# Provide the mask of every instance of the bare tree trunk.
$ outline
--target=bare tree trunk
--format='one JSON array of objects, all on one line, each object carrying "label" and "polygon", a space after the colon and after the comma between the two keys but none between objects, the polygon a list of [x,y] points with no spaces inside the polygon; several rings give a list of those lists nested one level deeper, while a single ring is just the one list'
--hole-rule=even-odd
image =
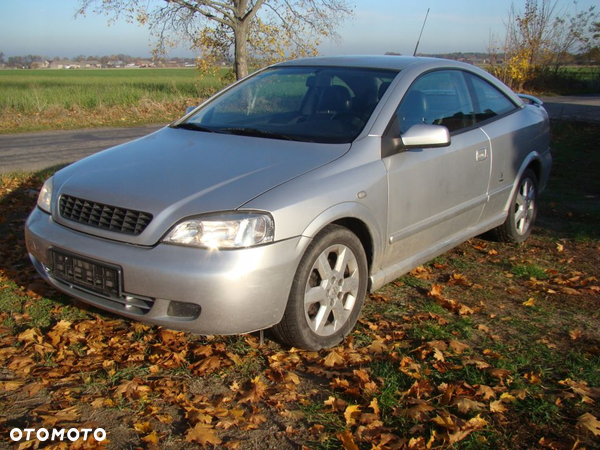
[{"label": "bare tree trunk", "polygon": [[238,80],[248,75],[247,58],[247,23],[240,21],[234,30],[234,37],[235,41],[234,50],[234,67],[237,81]]},{"label": "bare tree trunk", "polygon": [[237,81],[238,80],[248,75],[247,62],[247,46],[248,20],[246,20],[246,11],[248,0],[233,0],[235,14],[233,30],[234,34],[234,67]]}]

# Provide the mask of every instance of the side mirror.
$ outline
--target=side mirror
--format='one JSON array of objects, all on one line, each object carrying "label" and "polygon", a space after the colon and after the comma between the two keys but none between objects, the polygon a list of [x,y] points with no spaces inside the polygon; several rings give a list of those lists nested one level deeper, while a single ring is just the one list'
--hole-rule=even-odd
[{"label": "side mirror", "polygon": [[188,114],[197,108],[197,106],[189,106],[186,108],[185,115],[187,115]]},{"label": "side mirror", "polygon": [[446,127],[440,125],[416,124],[409,128],[400,138],[403,148],[423,148],[442,147],[449,146],[451,142],[449,131]]}]

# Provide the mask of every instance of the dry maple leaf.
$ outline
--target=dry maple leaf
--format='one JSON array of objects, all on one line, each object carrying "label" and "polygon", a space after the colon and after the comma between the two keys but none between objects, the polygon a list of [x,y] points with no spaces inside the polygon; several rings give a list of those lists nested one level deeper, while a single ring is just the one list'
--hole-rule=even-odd
[{"label": "dry maple leaf", "polygon": [[433,284],[430,291],[429,291],[427,295],[434,298],[438,297],[442,297],[443,287],[443,285],[437,284]]},{"label": "dry maple leaf", "polygon": [[374,397],[370,403],[369,406],[374,412],[375,415],[379,415],[380,413],[380,407],[379,409],[378,401],[376,397]]},{"label": "dry maple leaf", "polygon": [[260,374],[251,381],[252,385],[251,389],[245,393],[240,402],[243,403],[248,401],[253,403],[257,402],[264,396],[267,389],[267,385],[260,380]]},{"label": "dry maple leaf", "polygon": [[194,374],[201,375],[205,375],[213,372],[220,369],[223,361],[221,357],[215,356],[210,356],[205,359],[193,364],[188,367]]},{"label": "dry maple leaf", "polygon": [[483,403],[476,401],[470,399],[466,397],[461,397],[454,400],[453,405],[457,407],[460,412],[465,413],[471,410],[482,410],[485,406]]},{"label": "dry maple leaf", "polygon": [[535,299],[533,296],[526,301],[521,304],[524,306],[531,307],[535,306]]},{"label": "dry maple leaf", "polygon": [[204,424],[198,423],[195,427],[188,430],[186,434],[186,441],[201,444],[205,449],[207,444],[218,445],[222,443],[222,441],[215,433],[212,427],[208,426]]},{"label": "dry maple leaf", "polygon": [[492,401],[490,404],[490,412],[495,413],[502,413],[507,411],[507,409],[504,405],[501,400],[495,400],[497,401]]},{"label": "dry maple leaf", "polygon": [[511,372],[509,370],[497,368],[491,368],[493,369],[489,369],[488,373],[493,377],[498,379],[503,380],[510,376]]},{"label": "dry maple leaf", "polygon": [[145,421],[147,422],[140,422],[134,423],[134,429],[139,432],[142,433],[148,433],[152,431],[153,429],[149,421]]},{"label": "dry maple leaf", "polygon": [[382,354],[388,351],[388,347],[387,346],[384,342],[383,340],[375,340],[366,348],[371,352],[377,354]]},{"label": "dry maple leaf", "polygon": [[559,381],[559,384],[570,387],[574,393],[582,396],[582,401],[585,403],[591,404],[595,403],[593,399],[600,397],[600,389],[596,388],[596,389],[589,387],[587,381],[582,381],[578,382],[567,378],[568,379]]},{"label": "dry maple leaf", "polygon": [[0,382],[0,391],[14,391],[19,389],[24,385],[24,381],[6,381],[4,382]]},{"label": "dry maple leaf", "polygon": [[22,342],[26,342],[26,344],[37,343],[41,343],[43,339],[41,332],[36,328],[32,328],[26,330],[18,335],[17,339]]},{"label": "dry maple leaf", "polygon": [[159,437],[155,430],[151,432],[151,433],[141,439],[142,441],[146,443],[150,446],[157,446],[159,441]]},{"label": "dry maple leaf", "polygon": [[573,295],[578,296],[583,294],[577,290],[572,288],[566,287],[561,287],[560,290],[563,293],[569,295]]},{"label": "dry maple leaf", "polygon": [[476,395],[483,398],[483,400],[488,400],[491,398],[495,398],[496,396],[495,392],[491,387],[484,385],[478,385],[477,388]]},{"label": "dry maple leaf", "polygon": [[464,275],[458,273],[454,273],[456,274],[453,274],[448,282],[449,285],[460,285],[464,286],[469,287],[473,285],[473,283],[468,280]]},{"label": "dry maple leaf", "polygon": [[336,434],[336,436],[342,443],[344,450],[359,450],[359,449],[355,442],[352,433],[348,430],[344,431]]},{"label": "dry maple leaf", "polygon": [[460,354],[467,349],[471,347],[468,345],[455,340],[450,340],[449,343],[450,348],[454,351],[455,354]]},{"label": "dry maple leaf", "polygon": [[331,396],[326,400],[324,401],[324,405],[329,406],[331,406],[333,410],[337,411],[341,411],[342,409],[346,408],[347,404],[347,402],[342,399],[336,398],[332,396]]},{"label": "dry maple leaf", "polygon": [[570,330],[569,333],[571,340],[577,340],[581,339],[582,335],[582,331],[578,329],[574,329],[576,330]]},{"label": "dry maple leaf", "polygon": [[448,430],[454,430],[457,428],[457,424],[455,422],[452,418],[451,415],[444,411],[443,412],[442,410],[441,415],[438,415],[432,419],[430,420]]},{"label": "dry maple leaf", "polygon": [[333,367],[336,365],[342,365],[344,364],[344,360],[340,354],[334,350],[333,349],[322,361],[322,362],[325,366],[329,367]]},{"label": "dry maple leaf", "polygon": [[409,408],[402,412],[403,415],[405,415],[411,419],[418,421],[424,421],[429,419],[429,413],[436,409],[423,400],[416,399],[410,403],[416,403],[415,405]]},{"label": "dry maple leaf", "polygon": [[478,415],[472,418],[462,427],[453,433],[449,435],[448,443],[451,445],[456,443],[466,438],[469,434],[486,426],[488,422],[482,418]]},{"label": "dry maple leaf", "polygon": [[[544,437],[539,440],[539,444],[544,448],[547,448],[553,450],[577,450],[579,448],[579,440],[572,442],[566,442]],[[586,448],[581,447],[583,450]]]},{"label": "dry maple leaf", "polygon": [[351,426],[355,424],[358,417],[360,417],[361,413],[360,405],[349,405],[346,409],[344,413],[345,420],[346,420],[346,425]]},{"label": "dry maple leaf", "polygon": [[589,413],[586,413],[580,416],[578,420],[577,427],[586,429],[591,432],[596,436],[600,436],[600,421],[596,417]]}]

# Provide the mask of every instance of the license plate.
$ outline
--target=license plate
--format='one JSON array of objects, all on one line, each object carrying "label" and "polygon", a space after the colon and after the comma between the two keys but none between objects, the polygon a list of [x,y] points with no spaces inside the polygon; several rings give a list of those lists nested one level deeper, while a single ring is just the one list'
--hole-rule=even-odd
[{"label": "license plate", "polygon": [[71,285],[105,295],[111,297],[120,297],[121,293],[120,287],[121,279],[121,267],[109,265],[70,254],[52,250],[52,264],[51,273],[54,277]]}]

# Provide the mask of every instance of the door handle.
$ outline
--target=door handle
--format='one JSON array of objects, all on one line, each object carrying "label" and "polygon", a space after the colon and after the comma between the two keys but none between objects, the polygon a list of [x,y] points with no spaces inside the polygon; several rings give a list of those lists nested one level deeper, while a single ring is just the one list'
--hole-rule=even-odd
[{"label": "door handle", "polygon": [[487,157],[487,148],[481,148],[476,151],[476,161],[481,162],[479,161],[484,161]]}]

